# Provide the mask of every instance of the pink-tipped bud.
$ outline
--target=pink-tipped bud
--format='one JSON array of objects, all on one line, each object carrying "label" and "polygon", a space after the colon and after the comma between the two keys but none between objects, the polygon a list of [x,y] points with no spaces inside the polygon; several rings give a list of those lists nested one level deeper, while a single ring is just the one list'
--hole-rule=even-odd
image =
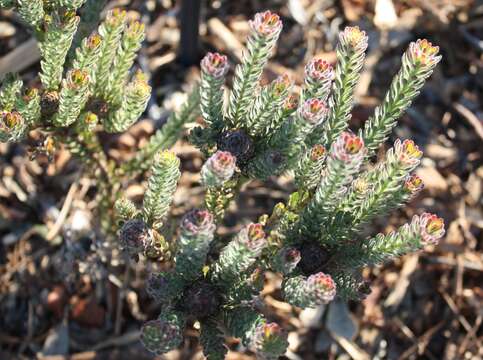
[{"label": "pink-tipped bud", "polygon": [[411,140],[406,139],[402,143],[398,138],[394,145],[396,155],[401,163],[408,166],[414,166],[418,165],[423,155],[423,153],[415,143]]},{"label": "pink-tipped bud", "polygon": [[301,118],[311,125],[317,125],[324,121],[328,113],[328,108],[322,100],[313,98],[306,100],[300,109],[300,114]]},{"label": "pink-tipped bud", "polygon": [[288,334],[279,324],[271,322],[273,323],[262,323],[256,327],[250,346],[257,355],[257,358],[266,359],[276,359],[285,353],[288,346]]},{"label": "pink-tipped bud", "polygon": [[445,233],[444,220],[436,215],[428,213],[423,213],[419,218],[419,224],[420,234],[424,245],[431,244],[436,244],[440,241],[438,240],[443,237]]},{"label": "pink-tipped bud", "polygon": [[22,98],[25,102],[29,102],[36,98],[39,94],[39,90],[36,88],[30,87],[24,90]]},{"label": "pink-tipped bud", "polygon": [[1,118],[0,125],[0,130],[6,130],[4,131],[12,130],[19,126],[23,125],[24,121],[24,120],[20,114],[16,111],[8,112],[10,111],[5,111],[1,113],[0,120]]},{"label": "pink-tipped bud", "polygon": [[367,49],[368,43],[368,37],[365,32],[361,30],[358,26],[353,27],[346,27],[339,35],[339,40],[341,44],[347,46],[351,47],[355,51],[359,52],[363,52]]},{"label": "pink-tipped bud", "polygon": [[259,254],[266,245],[265,233],[261,224],[257,223],[251,223],[246,227],[241,230],[238,237],[238,241],[255,254]]},{"label": "pink-tipped bud", "polygon": [[404,182],[404,188],[409,194],[414,195],[418,193],[424,188],[424,184],[422,180],[419,176],[415,174],[412,174],[407,176]]},{"label": "pink-tipped bud", "polygon": [[216,78],[221,78],[225,76],[229,69],[229,65],[227,57],[218,53],[214,53],[208,52],[201,62],[201,68],[204,73],[208,75],[212,76]]},{"label": "pink-tipped bud", "polygon": [[249,21],[249,25],[252,30],[258,35],[264,37],[271,38],[278,37],[282,29],[282,21],[278,15],[269,11],[258,13],[254,16],[254,19]]},{"label": "pink-tipped bud", "polygon": [[294,111],[298,108],[299,104],[299,95],[295,93],[290,93],[286,99],[283,105],[283,110],[286,112],[292,113]]},{"label": "pink-tipped bud", "polygon": [[105,23],[110,27],[117,27],[121,25],[126,19],[127,14],[125,10],[122,10],[118,8],[115,8],[107,13]]},{"label": "pink-tipped bud", "polygon": [[425,39],[419,39],[415,42],[411,42],[408,49],[408,53],[411,59],[418,64],[425,66],[433,66],[437,64],[440,60],[442,56],[438,56],[439,48],[438,46],[433,46],[432,43]]},{"label": "pink-tipped bud", "polygon": [[312,299],[314,304],[326,304],[334,299],[336,292],[336,287],[335,283],[330,275],[319,272],[308,277],[307,282],[306,280],[307,293]]},{"label": "pink-tipped bud", "polygon": [[305,77],[318,81],[323,81],[327,80],[330,81],[334,79],[335,75],[334,69],[331,64],[324,60],[319,58],[313,58],[305,67]]},{"label": "pink-tipped bud", "polygon": [[201,174],[203,183],[207,186],[221,186],[232,177],[235,171],[236,165],[236,158],[230,152],[224,151],[218,151],[208,159],[204,165]]},{"label": "pink-tipped bud", "polygon": [[273,89],[273,91],[276,96],[279,96],[286,92],[292,85],[293,84],[290,78],[287,74],[284,74],[280,76],[272,83]]},{"label": "pink-tipped bud", "polygon": [[89,75],[87,72],[79,69],[75,69],[68,72],[66,80],[67,87],[71,89],[80,89],[87,85],[90,80]]},{"label": "pink-tipped bud", "polygon": [[313,146],[310,153],[310,159],[313,161],[317,161],[323,159],[326,154],[326,150],[324,146],[320,144],[317,144]]},{"label": "pink-tipped bud", "polygon": [[277,257],[275,261],[275,266],[276,270],[284,274],[288,274],[292,272],[297,266],[301,259],[301,254],[299,250],[295,248],[283,248],[278,252]]},{"label": "pink-tipped bud", "polygon": [[186,235],[190,235],[195,236],[201,234],[210,234],[214,232],[216,227],[214,223],[213,215],[209,211],[205,210],[194,209],[189,212],[185,214],[181,221],[181,229]]},{"label": "pink-tipped bud", "polygon": [[90,49],[92,50],[97,48],[101,45],[102,41],[102,38],[99,34],[95,33],[93,34],[92,34],[87,38],[86,39],[86,46]]},{"label": "pink-tipped bud", "polygon": [[336,159],[347,163],[360,162],[362,161],[365,155],[366,151],[363,140],[359,137],[351,133],[347,132],[343,132],[336,140],[332,145],[331,152],[332,156]]}]

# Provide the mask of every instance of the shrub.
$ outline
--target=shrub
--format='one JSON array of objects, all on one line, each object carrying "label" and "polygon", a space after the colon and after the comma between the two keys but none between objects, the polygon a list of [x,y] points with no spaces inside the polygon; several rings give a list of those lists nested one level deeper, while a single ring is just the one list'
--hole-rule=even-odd
[{"label": "shrub", "polygon": [[[24,89],[18,77],[11,75],[4,80],[0,93],[1,119],[1,141],[19,141],[30,129],[39,129],[59,144],[64,144],[89,164],[100,189],[115,191],[100,191],[99,212],[103,217],[106,238],[111,237],[114,213],[118,222],[119,244],[135,262],[141,257],[167,262],[166,270],[150,274],[146,290],[161,306],[160,317],[143,325],[141,340],[149,351],[162,354],[182,344],[184,327],[196,320],[200,325],[200,341],[208,359],[223,359],[225,355],[224,336],[236,336],[261,359],[275,359],[284,353],[288,344],[286,331],[263,315],[260,297],[265,271],[279,272],[283,277],[282,290],[285,301],[302,308],[326,304],[338,296],[344,299],[361,299],[367,286],[361,281],[361,269],[436,243],[444,234],[444,221],[432,214],[415,215],[411,221],[392,233],[361,238],[362,230],[371,220],[403,205],[417,194],[424,185],[413,172],[420,162],[422,153],[412,140],[397,140],[381,161],[373,162],[375,152],[387,139],[398,118],[414,99],[440,59],[437,48],[424,39],[413,42],[403,56],[401,69],[394,79],[384,101],[356,134],[347,129],[354,100],[353,94],[363,64],[367,41],[367,35],[357,27],[347,27],[339,34],[336,69],[323,60],[314,59],[305,67],[305,80],[300,93],[294,93],[290,77],[283,75],[266,85],[260,85],[262,73],[282,29],[282,23],[278,16],[268,11],[257,14],[249,23],[251,30],[242,62],[237,65],[229,98],[224,98],[224,83],[229,67],[227,56],[209,52],[202,61],[199,91],[194,92],[179,114],[175,114],[127,164],[117,164],[104,153],[97,136],[99,131],[118,132],[126,130],[144,111],[151,92],[145,75],[139,72],[130,77],[130,69],[143,38],[143,26],[136,22],[127,25],[125,12],[112,10],[96,32],[81,40],[74,52],[71,46],[84,28],[75,12],[84,1],[2,1],[3,6],[15,6],[22,19],[32,26],[41,50],[41,87]],[[228,206],[243,184],[255,179],[265,179],[286,173],[293,174],[297,190],[257,222],[246,225],[227,244],[216,232]],[[169,210],[180,174],[180,160],[168,148],[176,141],[183,123],[200,114],[204,124],[193,129],[190,138],[207,158],[200,174],[205,191],[205,208],[192,210],[183,216],[173,237],[167,234]],[[151,168],[141,208],[122,196],[122,179]],[[92,12],[96,2],[88,0],[83,11]]]}]

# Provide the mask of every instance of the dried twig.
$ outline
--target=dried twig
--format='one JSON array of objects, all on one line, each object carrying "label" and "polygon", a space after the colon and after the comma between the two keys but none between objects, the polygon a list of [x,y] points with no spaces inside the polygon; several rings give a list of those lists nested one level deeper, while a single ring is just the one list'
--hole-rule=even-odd
[{"label": "dried twig", "polygon": [[64,222],[70,210],[73,200],[78,188],[78,182],[74,182],[69,189],[62,208],[60,213],[54,225],[47,234],[46,239],[48,241],[52,241],[57,235],[61,229]]},{"label": "dried twig", "polygon": [[458,102],[453,102],[453,107],[463,118],[469,122],[469,123],[475,130],[480,139],[483,140],[483,119],[480,119],[472,112],[466,107],[462,104]]}]

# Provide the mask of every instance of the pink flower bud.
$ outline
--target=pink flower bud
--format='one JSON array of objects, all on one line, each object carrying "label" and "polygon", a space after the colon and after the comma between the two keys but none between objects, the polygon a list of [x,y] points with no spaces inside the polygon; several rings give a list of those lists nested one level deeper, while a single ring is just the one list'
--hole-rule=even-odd
[{"label": "pink flower bud", "polygon": [[306,284],[307,290],[307,294],[312,297],[313,297],[314,303],[322,304],[326,304],[334,299],[336,292],[336,287],[335,283],[330,275],[319,272],[308,277]]},{"label": "pink flower bud", "polygon": [[284,75],[279,76],[272,84],[275,95],[279,96],[289,89],[292,85],[292,82],[290,78],[287,74],[282,74]]},{"label": "pink flower bud", "polygon": [[277,257],[275,261],[276,270],[285,274],[291,273],[297,266],[301,259],[301,254],[299,250],[295,248],[283,248],[278,252]]},{"label": "pink flower bud", "polygon": [[323,101],[314,98],[306,100],[302,106],[299,111],[301,116],[305,121],[311,125],[316,125],[320,123],[324,120],[328,113],[328,109]]},{"label": "pink flower bud", "polygon": [[87,48],[92,49],[90,50],[96,49],[100,46],[102,42],[102,38],[101,35],[94,33],[87,38],[86,41]]},{"label": "pink flower bud", "polygon": [[108,26],[113,27],[117,27],[121,25],[125,20],[127,15],[126,11],[118,8],[115,8],[107,13],[105,22]]},{"label": "pink flower bud", "polygon": [[299,104],[299,95],[295,93],[290,93],[292,94],[289,94],[284,103],[283,106],[284,111],[292,113],[290,112],[292,112],[296,110]]},{"label": "pink flower bud", "polygon": [[210,234],[214,232],[216,227],[214,223],[214,219],[212,214],[208,211],[204,210],[195,209],[185,214],[181,221],[181,228],[184,233],[195,236],[201,234]]},{"label": "pink flower bud", "polygon": [[444,224],[444,220],[436,215],[428,213],[423,213],[419,218],[419,224],[420,234],[422,238],[423,245],[432,244],[437,244],[440,238],[444,237],[445,231]]},{"label": "pink flower bud", "polygon": [[319,144],[317,144],[313,146],[310,153],[310,159],[313,161],[317,161],[323,158],[326,154],[326,150],[324,146]]},{"label": "pink flower bud", "polygon": [[419,39],[415,42],[411,42],[408,49],[408,53],[410,58],[418,64],[431,67],[437,64],[440,60],[442,56],[437,56],[439,50],[439,46],[433,46],[431,42],[430,42],[425,39]]},{"label": "pink flower bud", "polygon": [[214,53],[208,52],[201,62],[201,68],[203,72],[207,74],[216,78],[220,78],[225,76],[229,69],[229,65],[227,57],[218,53]]},{"label": "pink flower bud", "polygon": [[284,332],[282,328],[281,328],[279,324],[273,322],[271,323],[266,323],[261,326],[260,327],[262,336],[265,341],[269,341],[275,337],[282,336]]},{"label": "pink flower bud", "polygon": [[256,327],[250,346],[257,355],[257,358],[264,359],[275,359],[284,354],[288,345],[288,334],[281,326],[276,323],[262,323]]},{"label": "pink flower bud", "polygon": [[366,151],[363,140],[359,137],[351,133],[347,132],[343,132],[336,140],[332,145],[331,152],[332,156],[336,159],[348,163],[352,163],[361,162],[365,155]]},{"label": "pink flower bud", "polygon": [[418,175],[414,174],[407,176],[404,183],[404,188],[409,194],[414,195],[421,191],[424,187],[424,184],[422,180]]},{"label": "pink flower bud", "polygon": [[406,139],[402,142],[397,138],[394,145],[395,153],[401,163],[408,166],[414,166],[418,165],[423,154],[420,150],[418,146],[411,140]]},{"label": "pink flower bud", "polygon": [[254,253],[259,254],[266,245],[265,233],[261,224],[257,223],[252,223],[240,231],[239,235],[238,240],[241,243]]},{"label": "pink flower bud", "polygon": [[71,89],[79,89],[87,85],[90,80],[89,76],[87,72],[79,69],[75,69],[68,72],[66,80],[67,87]]},{"label": "pink flower bud", "polygon": [[305,76],[311,79],[318,81],[323,81],[327,80],[329,81],[333,80],[335,75],[334,70],[331,64],[326,61],[319,58],[313,58],[305,67]]},{"label": "pink flower bud", "polygon": [[23,126],[24,120],[20,114],[16,111],[8,112],[10,111],[5,111],[0,114],[0,130],[9,131],[14,129],[19,126]]},{"label": "pink flower bud", "polygon": [[235,170],[236,164],[236,159],[230,152],[224,151],[218,151],[208,159],[203,167],[201,175],[204,183],[208,186],[219,186],[229,180],[233,175]]},{"label": "pink flower bud", "polygon": [[273,13],[269,11],[264,11],[266,12],[258,13],[255,15],[254,19],[249,21],[250,28],[254,31],[260,36],[269,38],[273,38],[278,37],[282,29],[282,22],[277,14]]},{"label": "pink flower bud", "polygon": [[359,52],[363,52],[367,49],[368,43],[368,38],[365,31],[361,31],[359,27],[355,26],[356,27],[347,27],[339,34],[339,38],[341,45],[349,46],[355,51]]}]

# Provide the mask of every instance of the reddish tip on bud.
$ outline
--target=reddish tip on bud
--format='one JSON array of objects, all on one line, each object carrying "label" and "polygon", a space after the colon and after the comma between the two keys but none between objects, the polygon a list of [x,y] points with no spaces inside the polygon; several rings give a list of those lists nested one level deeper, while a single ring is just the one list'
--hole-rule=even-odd
[{"label": "reddish tip on bud", "polygon": [[264,11],[266,12],[258,13],[255,15],[254,19],[249,21],[249,25],[252,30],[256,32],[259,36],[268,37],[278,37],[282,29],[282,21],[278,15],[269,11]]},{"label": "reddish tip on bud", "polygon": [[30,87],[25,90],[23,94],[23,100],[26,102],[28,102],[38,96],[39,92],[40,91],[36,88]]},{"label": "reddish tip on bud", "polygon": [[88,48],[92,50],[98,48],[102,42],[102,38],[99,34],[95,33],[96,34],[91,34],[86,40],[86,44]]},{"label": "reddish tip on bud", "polygon": [[319,272],[308,277],[307,282],[307,291],[310,296],[313,297],[314,303],[325,304],[333,300],[336,294],[336,287],[335,283],[330,275]]},{"label": "reddish tip on bud", "polygon": [[428,213],[423,213],[419,218],[420,234],[422,238],[424,245],[431,244],[438,244],[439,239],[443,237],[445,233],[444,220],[436,215]]},{"label": "reddish tip on bud", "polygon": [[257,326],[256,328],[250,345],[260,359],[275,359],[284,354],[288,345],[288,340],[287,342],[288,334],[280,325],[272,322],[273,323],[263,323]]},{"label": "reddish tip on bud", "polygon": [[415,174],[411,174],[406,177],[404,184],[404,189],[409,193],[413,195],[419,192],[424,188],[424,184],[422,180],[419,176]]},{"label": "reddish tip on bud", "polygon": [[346,162],[358,162],[362,161],[366,151],[363,140],[359,137],[351,133],[347,132],[343,132],[337,139],[332,146],[331,152],[333,157],[341,161]]},{"label": "reddish tip on bud", "polygon": [[257,223],[253,223],[249,225],[248,224],[247,230],[248,228],[248,236],[251,242],[252,241],[258,241],[264,238],[265,238],[265,232],[263,231],[263,227],[261,224]]},{"label": "reddish tip on bud", "polygon": [[208,75],[218,78],[225,76],[229,69],[229,65],[227,57],[218,53],[214,53],[208,52],[201,62],[201,67],[202,71]]},{"label": "reddish tip on bud", "polygon": [[398,138],[394,145],[396,156],[398,156],[400,162],[404,164],[409,166],[413,166],[418,165],[423,155],[423,153],[415,143],[411,140],[406,139],[402,143]]},{"label": "reddish tip on bud", "polygon": [[439,46],[433,46],[432,43],[425,39],[419,39],[415,42],[411,42],[408,49],[410,57],[417,63],[423,65],[427,65],[431,66],[436,64],[440,61],[441,57],[437,55],[439,51]]},{"label": "reddish tip on bud", "polygon": [[290,112],[290,113],[294,111],[298,108],[299,104],[299,95],[295,93],[290,93],[286,99],[283,105],[283,108],[285,112]]},{"label": "reddish tip on bud", "polygon": [[313,58],[305,67],[305,76],[318,81],[331,80],[333,79],[335,75],[334,70],[331,64],[324,60],[319,58]]},{"label": "reddish tip on bud", "polygon": [[276,336],[280,336],[283,332],[283,329],[276,323],[267,323],[262,326],[263,331],[263,335],[266,340],[269,340]]},{"label": "reddish tip on bud", "polygon": [[189,235],[210,234],[214,232],[215,228],[214,220],[213,216],[209,211],[205,210],[195,209],[185,214],[181,222],[181,230]]},{"label": "reddish tip on bud", "polygon": [[341,44],[350,46],[350,47],[359,52],[363,52],[367,49],[368,43],[368,38],[365,31],[360,30],[359,26],[353,27],[346,27],[339,35],[339,37]]},{"label": "reddish tip on bud", "polygon": [[19,126],[23,125],[24,121],[22,116],[21,115],[21,114],[16,111],[8,112],[10,111],[4,111],[1,115],[0,130],[12,130],[18,126]]},{"label": "reddish tip on bud", "polygon": [[301,254],[299,250],[295,248],[284,248],[279,251],[275,260],[275,270],[280,272],[284,274],[288,274],[292,272],[297,266],[301,259]]},{"label": "reddish tip on bud", "polygon": [[78,89],[88,84],[89,80],[89,76],[87,72],[79,69],[74,69],[76,70],[71,70],[67,75],[67,86],[72,89]]},{"label": "reddish tip on bud", "polygon": [[276,96],[279,96],[285,92],[292,86],[292,82],[290,78],[287,74],[284,74],[280,76],[273,82],[273,90]]},{"label": "reddish tip on bud", "polygon": [[323,121],[328,113],[328,109],[324,102],[319,99],[314,98],[306,100],[300,109],[300,116],[307,122],[312,125],[316,125]]},{"label": "reddish tip on bud", "polygon": [[252,223],[243,229],[242,229],[238,237],[239,242],[246,246],[250,250],[258,255],[265,246],[266,244],[265,233],[261,224],[257,223]]},{"label": "reddish tip on bud", "polygon": [[287,248],[282,252],[285,262],[292,264],[296,264],[300,261],[301,257],[301,255],[300,251],[294,248]]},{"label": "reddish tip on bud", "polygon": [[125,10],[122,10],[118,8],[112,9],[114,10],[109,11],[107,15],[105,20],[108,25],[112,27],[116,27],[120,25],[125,21],[127,14]]},{"label": "reddish tip on bud", "polygon": [[235,171],[236,165],[236,158],[230,152],[226,151],[218,151],[208,159],[204,165],[202,171],[202,179],[204,183],[208,186],[219,186],[229,180],[233,175]]},{"label": "reddish tip on bud", "polygon": [[320,144],[317,144],[313,146],[310,153],[310,159],[313,161],[317,161],[322,159],[326,154],[326,150],[324,146]]}]

